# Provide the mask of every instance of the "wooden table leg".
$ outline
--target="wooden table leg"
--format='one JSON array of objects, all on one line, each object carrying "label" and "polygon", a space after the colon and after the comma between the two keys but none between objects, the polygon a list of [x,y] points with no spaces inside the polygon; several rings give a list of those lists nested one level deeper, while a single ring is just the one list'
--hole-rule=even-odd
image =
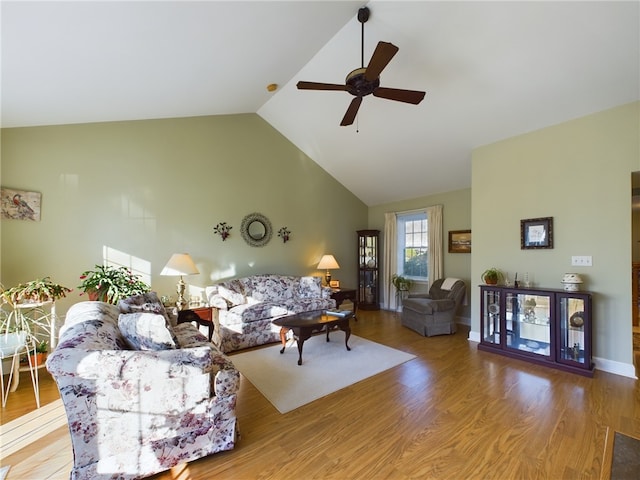
[{"label": "wooden table leg", "polygon": [[344,331],[345,333],[345,345],[347,350],[350,351],[351,349],[348,345],[348,341],[350,337],[351,333],[351,331],[349,323],[349,319],[346,319],[346,321],[340,323],[340,329]]},{"label": "wooden table leg", "polygon": [[286,348],[286,335],[289,329],[284,327],[281,327],[280,332],[280,338],[282,345],[282,349],[280,350],[280,354],[283,354]]}]

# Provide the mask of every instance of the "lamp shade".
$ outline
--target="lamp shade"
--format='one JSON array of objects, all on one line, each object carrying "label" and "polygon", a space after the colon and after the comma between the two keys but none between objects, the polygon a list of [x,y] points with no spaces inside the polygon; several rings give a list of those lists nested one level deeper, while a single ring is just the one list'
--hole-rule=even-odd
[{"label": "lamp shade", "polygon": [[200,273],[192,259],[188,253],[184,253],[180,254],[173,254],[159,275],[168,276],[175,276],[196,274]]},{"label": "lamp shade", "polygon": [[339,265],[333,255],[324,255],[321,259],[317,267],[319,269],[340,269]]}]

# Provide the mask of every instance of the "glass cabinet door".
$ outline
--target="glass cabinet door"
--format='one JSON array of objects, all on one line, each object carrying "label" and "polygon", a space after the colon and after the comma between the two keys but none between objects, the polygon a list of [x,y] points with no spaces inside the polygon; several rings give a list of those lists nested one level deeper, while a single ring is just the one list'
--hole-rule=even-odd
[{"label": "glass cabinet door", "polygon": [[508,292],[506,298],[505,326],[506,332],[506,348],[548,357],[552,356],[551,345],[551,296],[541,294]]},{"label": "glass cabinet door", "polygon": [[482,295],[482,333],[482,342],[488,344],[493,344],[499,347],[501,343],[500,308],[500,291],[496,290],[483,290]]},{"label": "glass cabinet door", "polygon": [[561,295],[558,302],[558,326],[559,330],[558,347],[558,358],[559,362],[588,367],[591,361],[590,342],[586,335],[587,327],[586,323],[590,317],[589,312],[590,307],[589,302],[589,297],[572,294]]},{"label": "glass cabinet door", "polygon": [[358,308],[365,310],[375,310],[379,309],[380,298],[379,297],[379,251],[378,246],[379,234],[379,230],[362,230],[357,231],[358,237]]}]

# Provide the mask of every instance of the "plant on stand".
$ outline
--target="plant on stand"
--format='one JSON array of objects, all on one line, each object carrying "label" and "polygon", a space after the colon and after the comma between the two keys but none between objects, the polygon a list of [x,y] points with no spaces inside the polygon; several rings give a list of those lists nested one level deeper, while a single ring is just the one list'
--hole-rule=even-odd
[{"label": "plant on stand", "polygon": [[120,299],[149,292],[151,287],[141,280],[141,276],[134,274],[126,267],[117,267],[101,265],[95,265],[94,269],[83,272],[80,277],[82,281],[78,288],[89,295],[89,300],[97,300],[113,304],[117,304]]},{"label": "plant on stand", "polygon": [[37,279],[26,283],[22,283],[7,290],[3,289],[1,295],[3,301],[13,306],[18,304],[37,303],[42,303],[56,300],[66,297],[67,293],[71,292],[71,289],[54,282],[48,276],[41,279]]},{"label": "plant on stand", "polygon": [[409,292],[411,286],[413,282],[409,278],[394,274],[391,278],[392,283],[396,289],[396,296],[399,304],[404,298],[404,294]]},{"label": "plant on stand", "polygon": [[28,345],[31,353],[37,352],[42,353],[48,351],[48,343],[37,337],[45,333],[51,336],[53,327],[51,319],[51,313],[44,310],[43,305],[65,297],[72,290],[52,281],[50,277],[44,277],[6,289],[0,286],[0,333],[2,334],[4,343],[14,343],[14,352],[20,349],[19,345]]}]

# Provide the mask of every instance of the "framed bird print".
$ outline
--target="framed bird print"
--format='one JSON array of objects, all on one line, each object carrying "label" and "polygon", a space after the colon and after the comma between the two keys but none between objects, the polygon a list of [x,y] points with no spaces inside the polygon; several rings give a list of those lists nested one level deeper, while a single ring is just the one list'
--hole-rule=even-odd
[{"label": "framed bird print", "polygon": [[41,205],[41,193],[12,189],[5,187],[0,187],[1,207],[0,211],[2,219],[10,219],[36,221],[40,221]]}]

